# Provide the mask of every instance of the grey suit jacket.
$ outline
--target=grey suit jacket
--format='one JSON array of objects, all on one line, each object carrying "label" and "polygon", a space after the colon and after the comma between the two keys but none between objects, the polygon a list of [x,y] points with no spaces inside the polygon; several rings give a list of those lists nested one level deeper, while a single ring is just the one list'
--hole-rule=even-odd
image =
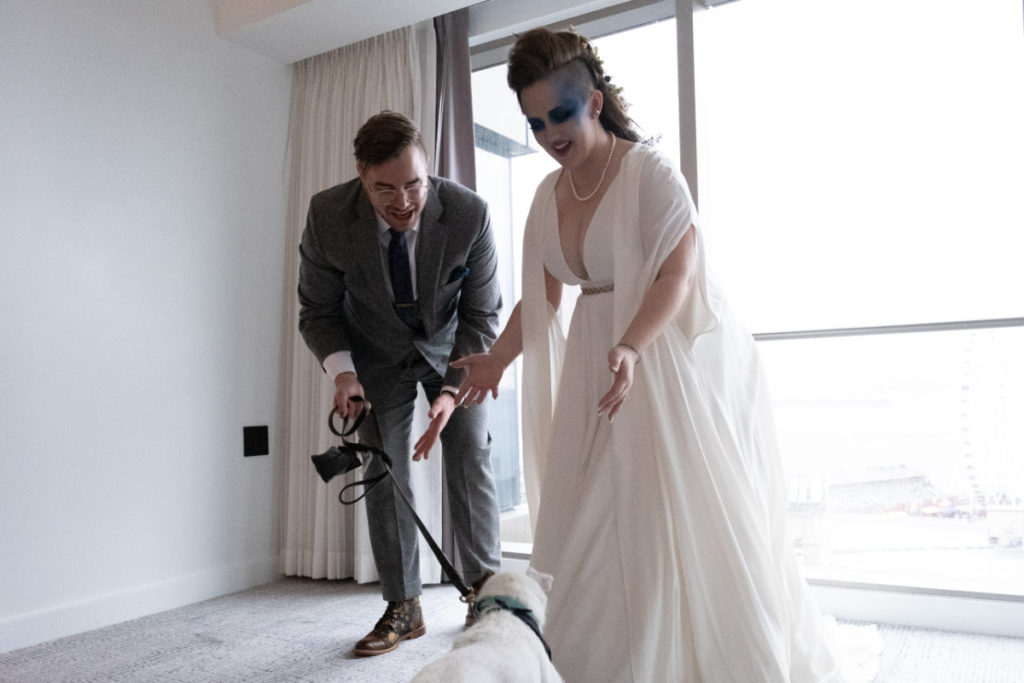
[{"label": "grey suit jacket", "polygon": [[301,260],[298,290],[300,305],[299,328],[309,348],[321,363],[329,354],[342,350],[350,350],[358,376],[371,402],[381,406],[414,347],[444,379],[446,385],[458,386],[463,372],[448,367],[448,360],[486,350],[495,340],[501,299],[496,273],[496,254],[487,206],[483,199],[468,189],[450,180],[431,177],[427,203],[421,216],[416,251],[417,296],[426,337],[417,336],[395,314],[385,261],[380,247],[375,214],[358,178],[323,191],[312,197],[300,249]]}]

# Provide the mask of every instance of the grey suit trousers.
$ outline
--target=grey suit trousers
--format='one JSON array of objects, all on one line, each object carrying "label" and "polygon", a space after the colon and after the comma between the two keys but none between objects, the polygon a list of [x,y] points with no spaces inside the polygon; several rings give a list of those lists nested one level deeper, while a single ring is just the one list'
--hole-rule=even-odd
[{"label": "grey suit trousers", "polygon": [[[476,582],[488,570],[496,572],[500,570],[500,538],[497,497],[492,471],[486,404],[455,409],[440,437],[451,519],[454,528],[455,542],[466,583]],[[422,591],[419,568],[418,530],[410,513],[386,479],[366,495],[370,539],[384,600],[394,601],[419,596]],[[375,404],[359,431],[360,441],[383,449],[391,457],[394,482],[412,499],[409,483],[409,468],[421,465],[411,461],[411,428],[418,383],[422,385],[429,401],[436,399],[443,385],[443,379],[417,352],[384,401]],[[378,458],[373,458],[366,471],[368,477],[382,473],[384,469]]]}]

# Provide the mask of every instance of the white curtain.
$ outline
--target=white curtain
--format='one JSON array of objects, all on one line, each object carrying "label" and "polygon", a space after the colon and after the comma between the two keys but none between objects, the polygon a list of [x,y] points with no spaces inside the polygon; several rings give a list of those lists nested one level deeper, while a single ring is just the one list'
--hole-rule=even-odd
[{"label": "white curtain", "polygon": [[[312,467],[309,455],[322,452],[338,440],[328,430],[327,417],[332,401],[333,387],[297,331],[298,305],[295,289],[299,263],[298,248],[311,195],[357,176],[352,144],[359,127],[371,116],[387,108],[405,114],[420,126],[429,157],[433,159],[436,76],[436,42],[432,22],[427,21],[299,62],[294,67],[289,139],[289,198],[288,202],[285,363],[286,496],[283,548],[285,574],[330,579],[354,577],[360,583],[378,580],[370,548],[364,505],[342,506],[337,499],[340,488],[362,474],[360,469],[324,485]],[[425,462],[415,463],[412,484],[417,510],[434,536],[441,536],[441,458],[435,453]],[[440,581],[440,567],[421,538],[421,574],[424,582]],[[425,428],[426,400],[421,394],[413,431],[415,439]]]}]

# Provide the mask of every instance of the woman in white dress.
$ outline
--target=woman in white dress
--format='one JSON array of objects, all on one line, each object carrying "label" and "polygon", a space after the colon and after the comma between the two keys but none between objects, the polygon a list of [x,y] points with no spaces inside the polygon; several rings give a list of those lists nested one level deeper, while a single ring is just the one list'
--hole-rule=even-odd
[{"label": "woman in white dress", "polygon": [[[479,401],[496,392],[502,373],[521,351],[524,355],[524,430],[529,503],[536,514],[532,567],[554,577],[545,630],[557,667],[567,681],[722,681],[750,683],[841,680],[817,610],[810,601],[785,534],[785,494],[767,393],[754,340],[733,318],[720,291],[707,272],[697,216],[685,180],[660,153],[641,143],[590,42],[575,33],[538,29],[522,35],[510,53],[508,78],[538,142],[562,167],[540,182],[528,220],[524,239],[523,296],[492,350],[451,363],[469,369],[458,400]],[[562,338],[557,315],[564,285],[581,285],[567,338]]]}]

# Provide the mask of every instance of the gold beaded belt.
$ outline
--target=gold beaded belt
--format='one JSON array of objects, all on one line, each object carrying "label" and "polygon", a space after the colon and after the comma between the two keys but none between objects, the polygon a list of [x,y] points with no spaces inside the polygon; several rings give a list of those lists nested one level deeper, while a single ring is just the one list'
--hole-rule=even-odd
[{"label": "gold beaded belt", "polygon": [[590,295],[599,294],[607,292],[610,292],[614,290],[614,282],[606,285],[592,288],[581,287],[581,291],[582,295]]}]

